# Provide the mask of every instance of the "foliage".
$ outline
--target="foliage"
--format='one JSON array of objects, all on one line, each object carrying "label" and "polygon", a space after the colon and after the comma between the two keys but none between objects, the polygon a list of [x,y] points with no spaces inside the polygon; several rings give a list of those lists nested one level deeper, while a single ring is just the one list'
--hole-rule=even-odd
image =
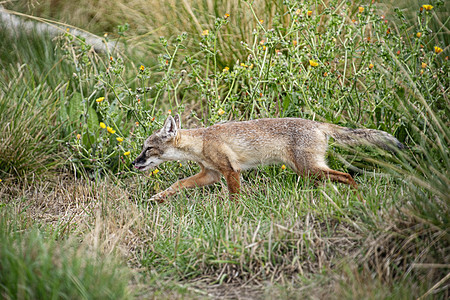
[{"label": "foliage", "polygon": [[[448,47],[431,28],[435,14],[443,5],[437,0],[431,10],[416,8],[414,23],[400,10],[392,10],[387,18],[379,14],[376,5],[350,5],[345,1],[326,1],[319,5],[312,1],[289,1],[265,3],[263,10],[251,1],[239,2],[241,14],[217,8],[212,23],[205,5],[202,15],[208,22],[196,22],[187,9],[183,10],[192,26],[185,26],[187,33],[171,31],[148,51],[160,53],[156,58],[136,59],[131,55],[135,24],[121,26],[118,31],[126,50],[104,55],[95,53],[85,41],[66,32],[58,42],[65,62],[50,56],[52,46],[46,45],[42,56],[33,57],[32,50],[14,59],[25,66],[14,71],[2,70],[1,124],[4,135],[0,153],[1,176],[24,177],[45,174],[48,169],[61,164],[60,152],[75,172],[81,171],[96,183],[111,184],[102,190],[88,182],[78,193],[68,187],[79,183],[42,188],[43,194],[56,195],[70,216],[78,208],[92,228],[92,206],[97,206],[103,219],[119,219],[118,231],[127,233],[127,246],[133,257],[129,264],[150,278],[151,286],[161,286],[161,281],[180,280],[184,283],[201,279],[209,283],[241,283],[245,285],[263,281],[292,284],[296,295],[310,286],[321,299],[333,292],[348,298],[426,294],[446,298],[445,284],[449,261],[449,158]],[[314,187],[308,179],[298,178],[291,170],[272,166],[243,174],[243,196],[239,203],[229,203],[222,181],[214,187],[185,191],[163,206],[143,201],[178,178],[193,174],[197,168],[190,163],[165,163],[145,177],[130,170],[130,163],[139,152],[144,139],[161,125],[167,114],[181,113],[185,127],[206,126],[219,122],[267,117],[301,117],[353,127],[377,128],[393,134],[408,147],[404,152],[387,153],[372,149],[342,149],[333,144],[329,163],[335,168],[348,168],[354,173],[364,199],[361,203],[347,186]],[[18,211],[47,213],[50,201],[31,201],[41,190],[11,192],[4,180],[0,185],[0,195],[18,194],[10,201],[22,205]],[[6,241],[5,251],[21,243]],[[22,156],[17,155],[10,149],[25,149]],[[121,216],[138,211],[125,222]],[[109,202],[120,203],[117,207],[107,207]],[[17,69],[1,62],[5,69]],[[201,9],[197,2],[191,8]],[[36,64],[42,72],[32,68]],[[24,84],[15,83],[24,78]]]}]

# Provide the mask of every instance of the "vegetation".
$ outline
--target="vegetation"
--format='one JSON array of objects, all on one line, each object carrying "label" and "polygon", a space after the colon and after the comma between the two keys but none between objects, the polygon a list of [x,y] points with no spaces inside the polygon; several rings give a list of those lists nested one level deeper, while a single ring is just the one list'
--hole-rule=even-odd
[{"label": "vegetation", "polygon": [[[150,23],[141,18],[147,7],[138,12],[115,1],[117,18],[98,18],[103,8],[89,9],[100,13],[78,24],[72,18],[66,21],[99,33],[109,32],[104,41],[117,37],[120,47],[111,53],[95,53],[84,40],[71,34],[70,28],[56,40],[0,30],[0,39],[11,42],[0,44],[0,180],[0,294],[7,298],[65,297],[70,298],[228,297],[395,298],[448,298],[450,225],[449,196],[449,76],[447,22],[438,18],[443,2],[414,7],[414,17],[407,11],[368,4],[351,5],[344,1],[288,1],[263,3],[228,1],[214,5],[204,0],[180,6],[151,7],[161,12]],[[351,172],[358,183],[363,201],[347,186],[328,183],[317,186],[307,178],[299,178],[290,170],[277,165],[243,173],[243,195],[239,202],[229,202],[224,180],[212,187],[185,191],[162,205],[145,201],[180,177],[195,173],[198,167],[190,162],[168,162],[148,174],[137,174],[129,165],[139,152],[144,139],[172,113],[181,113],[184,127],[207,126],[221,121],[276,117],[302,117],[348,126],[380,129],[395,135],[408,149],[395,154],[372,148],[346,149],[331,143],[329,161],[333,168]],[[54,18],[69,18],[70,2],[60,1],[61,10],[46,10],[46,2],[30,11],[18,4],[10,8]],[[163,15],[174,22],[165,27]],[[80,15],[87,5],[72,15]],[[117,35],[110,33],[118,25]]]}]

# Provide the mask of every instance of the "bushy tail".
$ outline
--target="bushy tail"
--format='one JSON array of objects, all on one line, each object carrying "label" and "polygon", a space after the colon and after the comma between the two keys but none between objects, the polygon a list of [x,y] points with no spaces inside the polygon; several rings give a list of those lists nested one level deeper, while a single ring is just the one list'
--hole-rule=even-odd
[{"label": "bushy tail", "polygon": [[401,143],[394,137],[386,132],[378,130],[370,129],[354,129],[342,127],[335,125],[327,124],[327,128],[324,130],[326,134],[334,138],[338,143],[351,146],[358,145],[374,145],[386,150],[391,151],[398,149],[403,149],[406,147]]}]

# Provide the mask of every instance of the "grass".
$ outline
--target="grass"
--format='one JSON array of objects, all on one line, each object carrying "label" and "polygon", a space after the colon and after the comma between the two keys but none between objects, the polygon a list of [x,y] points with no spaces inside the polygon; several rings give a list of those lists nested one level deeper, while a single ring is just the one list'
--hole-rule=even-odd
[{"label": "grass", "polygon": [[[402,26],[401,18],[386,23],[367,5],[362,12],[339,1],[316,5],[312,2],[266,3],[258,7],[239,2],[224,2],[225,7],[205,1],[179,7],[155,5],[155,23],[144,22],[148,16],[117,1],[113,13],[130,20],[131,29],[123,39],[128,46],[139,48],[144,37],[159,56],[145,59],[129,50],[106,57],[92,52],[84,42],[67,34],[55,43],[47,39],[1,36],[10,42],[1,44],[0,144],[0,294],[7,298],[208,298],[212,297],[285,298],[448,298],[449,239],[448,172],[448,61],[442,35],[429,33],[426,21],[436,17],[434,11],[419,14],[416,25]],[[229,202],[224,179],[211,187],[184,191],[162,205],[145,201],[177,179],[199,171],[193,163],[166,163],[152,174],[136,174],[128,168],[146,136],[159,127],[170,109],[182,113],[185,128],[222,121],[264,117],[300,116],[355,127],[379,128],[394,134],[409,147],[402,156],[369,149],[341,149],[332,143],[328,160],[334,169],[353,171],[364,202],[349,187],[328,182],[318,185],[276,165],[243,173],[243,194],[239,202]],[[105,17],[95,24],[81,26],[102,33],[118,25]],[[171,27],[155,25],[159,18],[175,20]],[[95,20],[105,14],[100,6],[94,15],[81,14]],[[113,133],[98,126],[102,122],[117,132]],[[434,45],[442,46],[444,53],[434,53]],[[154,38],[156,32],[164,33],[168,38]],[[181,25],[187,36],[176,31]],[[153,33],[142,36],[134,30]],[[259,15],[268,16],[260,24]],[[79,15],[87,5],[72,14]]]}]

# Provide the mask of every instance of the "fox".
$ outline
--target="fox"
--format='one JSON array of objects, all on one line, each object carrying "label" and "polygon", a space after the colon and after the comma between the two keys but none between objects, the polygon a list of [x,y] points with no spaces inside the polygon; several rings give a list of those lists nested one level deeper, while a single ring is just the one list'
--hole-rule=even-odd
[{"label": "fox", "polygon": [[200,166],[201,170],[198,174],[179,180],[163,191],[151,196],[150,201],[163,202],[181,190],[214,184],[220,180],[222,175],[225,177],[230,199],[236,199],[240,196],[241,185],[240,176],[242,171],[254,168],[260,165],[285,164],[291,168],[300,176],[312,176],[319,180],[327,180],[346,184],[357,190],[357,184],[350,174],[334,170],[328,167],[325,157],[328,146],[328,140],[331,136],[337,143],[348,146],[363,145],[372,145],[391,151],[404,148],[403,144],[390,134],[381,130],[369,129],[354,129],[326,123],[299,118],[267,118],[244,121],[233,121],[216,124],[205,128],[189,129],[181,129],[180,115],[173,116],[169,115],[161,128],[152,133],[144,142],[142,151],[131,164],[139,171],[146,171],[166,161],[194,161]]}]

